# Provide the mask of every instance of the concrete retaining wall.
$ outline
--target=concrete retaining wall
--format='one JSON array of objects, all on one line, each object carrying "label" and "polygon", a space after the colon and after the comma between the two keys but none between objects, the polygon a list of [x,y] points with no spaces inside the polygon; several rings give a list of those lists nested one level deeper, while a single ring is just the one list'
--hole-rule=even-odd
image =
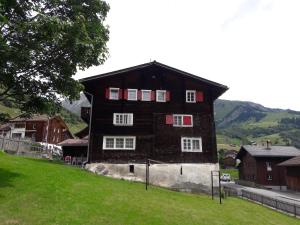
[{"label": "concrete retaining wall", "polygon": [[[164,187],[185,191],[194,192],[210,192],[211,188],[211,171],[215,170],[219,170],[219,165],[210,163],[204,164],[194,164],[185,163],[181,164],[151,164],[149,169],[150,173],[149,179],[151,184]],[[145,182],[146,168],[146,164],[119,164],[97,163],[87,164],[86,169],[95,173],[112,177],[117,178],[122,178],[127,180]],[[134,165],[134,173],[130,173],[129,166]],[[218,186],[218,179],[216,176],[214,179],[214,186]],[[181,166],[182,168],[182,176],[181,173]]]}]

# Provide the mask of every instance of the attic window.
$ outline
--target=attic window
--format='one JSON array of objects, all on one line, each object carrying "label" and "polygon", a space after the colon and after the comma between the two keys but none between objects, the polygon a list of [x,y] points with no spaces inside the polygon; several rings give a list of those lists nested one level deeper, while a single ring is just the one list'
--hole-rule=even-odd
[{"label": "attic window", "polygon": [[156,93],[156,101],[159,102],[166,102],[166,91],[164,90],[157,90]]},{"label": "attic window", "polygon": [[137,89],[128,89],[128,100],[136,101],[137,99]]},{"label": "attic window", "polygon": [[271,162],[266,162],[267,171],[272,171],[272,167]]},{"label": "attic window", "polygon": [[110,88],[109,91],[109,99],[112,100],[118,100],[119,98],[119,88]]},{"label": "attic window", "polygon": [[186,102],[189,103],[195,103],[196,101],[196,91],[194,90],[187,90],[186,93]]}]

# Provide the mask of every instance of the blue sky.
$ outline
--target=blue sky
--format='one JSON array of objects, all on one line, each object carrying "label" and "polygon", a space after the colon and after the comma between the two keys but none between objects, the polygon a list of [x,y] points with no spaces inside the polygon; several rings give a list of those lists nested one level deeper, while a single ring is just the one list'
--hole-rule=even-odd
[{"label": "blue sky", "polygon": [[181,1],[175,0],[126,0],[120,1],[107,1],[111,7],[106,23],[110,26],[110,40],[108,44],[110,55],[104,65],[90,68],[84,71],[79,71],[76,75],[76,79],[128,67],[155,60],[171,66],[229,86],[230,90],[221,97],[222,99],[252,101],[262,104],[268,107],[281,108],[300,110],[300,6],[300,0],[208,0],[210,1],[192,0]]}]

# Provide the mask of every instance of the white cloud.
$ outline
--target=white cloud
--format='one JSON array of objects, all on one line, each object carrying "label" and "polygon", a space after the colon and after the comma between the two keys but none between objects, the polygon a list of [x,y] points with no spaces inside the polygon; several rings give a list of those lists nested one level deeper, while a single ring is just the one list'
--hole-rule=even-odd
[{"label": "white cloud", "polygon": [[85,71],[79,71],[75,78],[80,78],[135,65],[147,62],[154,59],[166,64],[227,85],[231,88],[221,98],[253,101],[270,107],[300,109],[300,105],[297,101],[300,97],[299,85],[300,63],[300,1],[294,0],[277,1],[265,0],[247,0],[243,1],[235,0],[225,1],[219,0],[205,1],[151,0],[153,1],[130,0],[128,1],[109,1],[111,8],[107,22],[111,31],[109,44],[110,52],[110,57],[103,66],[91,68]]}]

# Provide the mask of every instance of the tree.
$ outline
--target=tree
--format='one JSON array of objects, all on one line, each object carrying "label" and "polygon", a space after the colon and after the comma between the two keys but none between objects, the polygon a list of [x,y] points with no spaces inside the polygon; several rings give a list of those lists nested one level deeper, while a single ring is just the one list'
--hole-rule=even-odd
[{"label": "tree", "polygon": [[109,33],[108,26],[104,24],[110,6],[105,1],[99,0],[0,0],[0,102],[9,100],[22,111],[29,114],[34,113],[53,113],[59,110],[61,100],[61,96],[65,97],[71,101],[77,99],[83,87],[80,83],[72,78],[79,68],[83,70],[91,66],[102,64],[107,57],[108,51],[106,44],[109,38]]}]

